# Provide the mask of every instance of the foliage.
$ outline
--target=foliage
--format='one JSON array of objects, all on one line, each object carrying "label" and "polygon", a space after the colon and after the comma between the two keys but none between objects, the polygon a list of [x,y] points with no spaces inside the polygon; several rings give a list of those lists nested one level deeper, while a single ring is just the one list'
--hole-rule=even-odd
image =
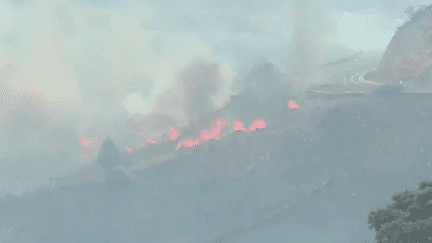
[{"label": "foliage", "polygon": [[375,239],[376,239],[378,243],[389,242],[401,242],[405,243],[428,242],[432,242],[432,181],[422,181],[419,185],[418,190],[414,192],[407,191],[393,194],[392,199],[393,203],[382,209],[371,211],[368,218],[369,229],[375,229],[376,233]]},{"label": "foliage", "polygon": [[398,32],[400,30],[407,29],[407,27],[413,24],[417,23],[421,23],[423,18],[430,18],[432,15],[432,5],[427,6],[425,5],[421,5],[418,10],[419,11],[414,11],[414,7],[412,6],[407,7],[407,9],[403,12],[409,16],[409,20],[402,26],[398,28]]}]

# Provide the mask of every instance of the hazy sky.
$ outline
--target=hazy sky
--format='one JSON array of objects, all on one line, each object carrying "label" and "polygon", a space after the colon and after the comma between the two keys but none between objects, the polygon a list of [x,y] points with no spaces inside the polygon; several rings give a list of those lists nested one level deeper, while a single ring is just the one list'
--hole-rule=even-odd
[{"label": "hazy sky", "polygon": [[[0,193],[17,193],[47,185],[50,177],[63,175],[93,161],[103,140],[109,135],[123,152],[129,147],[141,147],[151,139],[158,140],[170,133],[170,127],[181,128],[211,115],[230,103],[230,96],[247,90],[258,96],[260,89],[247,81],[257,63],[270,63],[279,68],[282,76],[278,85],[291,82],[286,74],[290,71],[313,69],[326,62],[346,57],[359,50],[385,49],[395,31],[408,18],[403,12],[408,5],[430,4],[422,1],[272,1],[218,1],[108,1],[100,0],[90,1],[44,0],[30,1],[0,0],[0,160],[2,164]],[[296,84],[281,99],[287,104],[303,86]],[[319,76],[303,81],[307,85],[319,81]],[[237,119],[236,115],[231,112],[229,119]]]}]

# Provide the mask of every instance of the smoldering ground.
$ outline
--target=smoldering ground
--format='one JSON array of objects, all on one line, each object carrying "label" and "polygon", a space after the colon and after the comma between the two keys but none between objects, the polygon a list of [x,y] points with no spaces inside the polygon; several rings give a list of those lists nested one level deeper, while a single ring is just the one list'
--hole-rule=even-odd
[{"label": "smoldering ground", "polygon": [[[219,113],[232,119],[257,119],[248,113],[264,118],[269,113],[275,114],[300,92],[290,73],[294,64],[318,65],[323,63],[332,43],[331,35],[334,19],[331,15],[331,2],[323,2],[319,4],[288,2],[282,4],[278,2],[240,2],[234,6],[229,3],[221,3],[218,10],[207,5],[149,2],[145,4],[134,3],[119,5],[114,10],[102,2],[58,1],[42,0],[33,2],[3,1],[1,33],[2,122],[3,156],[11,170],[22,168],[28,176],[29,187],[37,188],[49,182],[49,177],[67,174],[93,162],[103,139],[110,135],[123,152],[129,147],[140,148],[154,140],[164,139],[172,127],[196,130],[215,118]],[[252,102],[231,110],[223,108],[232,102],[231,97],[241,93],[247,93]],[[17,183],[5,178],[7,186],[1,190],[26,191],[12,186]],[[24,169],[29,159],[38,169]],[[315,36],[312,44],[306,34],[311,30]],[[312,76],[307,73],[301,79],[305,82]],[[278,9],[271,15],[263,9]],[[284,35],[288,30],[293,38]]]},{"label": "smoldering ground", "polygon": [[[431,158],[429,114],[431,96],[424,94],[403,94],[396,90],[383,90],[370,96],[344,97],[319,97],[327,109],[316,107],[314,111],[285,109],[279,121],[269,122],[265,130],[258,130],[253,133],[236,133],[228,135],[224,140],[213,140],[188,150],[179,150],[177,157],[141,170],[134,171],[135,181],[127,177],[115,179],[120,188],[106,187],[107,184],[90,183],[66,188],[71,212],[98,205],[93,214],[99,219],[106,210],[118,213],[103,224],[111,231],[96,230],[95,225],[101,224],[90,220],[82,221],[84,216],[72,217],[66,213],[63,218],[68,221],[58,221],[59,226],[53,231],[46,214],[42,217],[32,217],[32,212],[50,212],[44,205],[59,193],[64,194],[63,189],[42,190],[38,193],[27,194],[24,201],[7,203],[9,217],[16,216],[21,204],[27,205],[22,213],[32,222],[33,218],[47,223],[37,229],[31,224],[10,224],[34,237],[42,235],[48,239],[56,239],[61,235],[68,235],[76,231],[84,235],[99,233],[114,239],[159,239],[168,242],[164,229],[171,229],[176,239],[185,239],[195,242],[246,242],[251,239],[297,238],[301,242],[300,235],[308,235],[308,240],[325,237],[342,242],[371,240],[373,232],[367,229],[367,212],[382,201],[388,200],[395,189],[430,175]],[[132,222],[129,217],[132,213],[141,216]],[[103,194],[109,202],[99,203]],[[78,227],[66,227],[72,220]],[[62,204],[58,200],[58,210],[62,211]],[[109,222],[113,222],[117,226],[111,227]],[[279,127],[292,128],[283,130]]]},{"label": "smoldering ground", "polygon": [[[373,65],[369,62],[349,66],[323,68],[332,45],[331,3],[294,2],[281,6],[277,2],[259,3],[240,3],[235,8],[214,10],[203,5],[198,12],[180,4],[161,2],[110,11],[81,2],[57,1],[38,1],[29,11],[11,4],[16,23],[2,26],[3,111],[2,115],[4,143],[3,150],[5,192],[15,194],[40,189],[38,193],[14,198],[8,197],[2,207],[6,213],[3,221],[14,230],[15,240],[23,242],[24,238],[53,241],[79,234],[89,238],[100,235],[111,241],[131,240],[207,242],[240,242],[260,231],[262,237],[274,237],[272,230],[292,224],[285,239],[308,235],[307,241],[322,237],[343,242],[355,238],[363,240],[373,234],[367,230],[364,212],[390,192],[384,187],[376,191],[374,185],[396,180],[398,170],[408,175],[427,172],[428,134],[428,98],[413,98],[395,93],[363,97],[315,98],[315,108],[302,109],[302,102],[309,99],[304,92],[309,84],[321,83],[343,71],[339,81]],[[120,149],[145,147],[142,161],[171,153],[164,151],[172,148],[172,156],[145,168],[133,168],[118,178],[121,188],[111,191],[107,181],[95,172],[87,173],[96,183],[68,187],[66,198],[60,188],[48,189],[49,177],[60,176],[81,169],[81,163],[93,164],[102,140],[111,135]],[[257,118],[266,122],[266,129],[244,134],[232,132],[231,126],[220,140],[204,141],[194,148],[175,150],[178,140],[167,139],[173,126],[181,132],[181,139],[195,136],[217,118],[242,121],[247,129]],[[257,10],[265,7],[269,9],[278,7],[277,17]],[[300,109],[293,110],[287,106],[291,99],[299,102]],[[294,37],[288,39],[281,34],[285,24]],[[348,52],[332,61],[355,54],[347,48],[343,48]],[[412,150],[413,144],[423,147],[421,151]],[[208,21],[199,21],[204,15],[213,17]],[[20,211],[20,202],[25,204],[25,211]],[[15,220],[26,216],[27,222]],[[312,194],[321,187],[320,193]]]}]

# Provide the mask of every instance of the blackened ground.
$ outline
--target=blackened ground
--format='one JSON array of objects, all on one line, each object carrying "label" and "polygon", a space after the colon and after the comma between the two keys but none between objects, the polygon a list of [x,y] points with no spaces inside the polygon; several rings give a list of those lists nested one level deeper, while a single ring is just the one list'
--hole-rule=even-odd
[{"label": "blackened ground", "polygon": [[83,242],[87,241],[122,242],[146,241],[153,242],[288,242],[312,242],[326,239],[330,242],[373,242],[374,232],[368,229],[367,217],[370,210],[390,200],[392,194],[399,188],[409,185],[432,173],[432,132],[431,117],[432,97],[428,94],[405,94],[396,89],[383,89],[369,96],[320,96],[324,104],[309,109],[283,110],[280,116],[268,122],[268,128],[251,134],[231,134],[224,140],[205,143],[187,153],[180,153],[177,158],[135,172],[135,176],[140,179],[138,183],[118,174],[107,179],[104,184],[89,183],[76,186],[47,189],[28,194],[21,198],[11,197],[0,199],[0,205],[2,228],[13,228],[14,237],[8,242]]}]

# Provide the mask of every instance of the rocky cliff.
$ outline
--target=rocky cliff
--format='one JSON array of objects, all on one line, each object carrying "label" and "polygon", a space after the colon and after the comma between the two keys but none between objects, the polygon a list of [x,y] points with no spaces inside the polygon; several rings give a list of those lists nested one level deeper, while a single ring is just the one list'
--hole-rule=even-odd
[{"label": "rocky cliff", "polygon": [[432,68],[432,5],[421,9],[412,15],[410,20],[406,22],[403,26],[399,27],[389,44],[379,64],[378,69],[365,75],[365,79],[375,82],[381,83],[385,85],[402,85],[405,92],[423,90],[432,90],[430,85]]}]

